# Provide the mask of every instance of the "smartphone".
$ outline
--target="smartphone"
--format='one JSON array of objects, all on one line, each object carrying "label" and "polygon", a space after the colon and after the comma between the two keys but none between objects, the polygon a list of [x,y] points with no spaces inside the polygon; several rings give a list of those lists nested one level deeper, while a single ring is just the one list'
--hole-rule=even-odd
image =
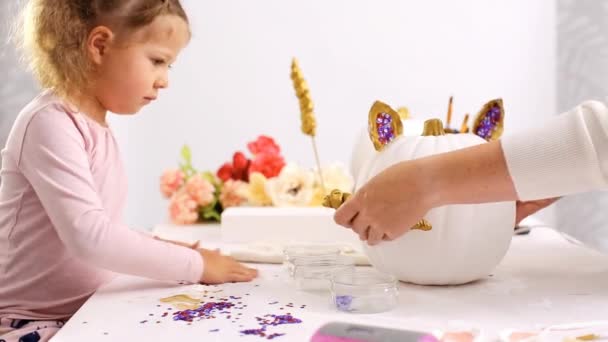
[{"label": "smartphone", "polygon": [[331,322],[324,325],[318,329],[310,340],[310,342],[402,342],[440,342],[433,334],[426,332],[407,330],[402,330],[365,325],[341,322]]}]

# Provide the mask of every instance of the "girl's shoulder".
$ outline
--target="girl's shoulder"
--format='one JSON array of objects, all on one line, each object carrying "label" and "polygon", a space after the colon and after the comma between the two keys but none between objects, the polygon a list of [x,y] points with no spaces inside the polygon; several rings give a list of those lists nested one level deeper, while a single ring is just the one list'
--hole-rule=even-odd
[{"label": "girl's shoulder", "polygon": [[90,133],[79,114],[65,102],[51,91],[46,90],[40,94],[26,105],[16,118],[8,137],[6,145],[6,150],[10,153],[14,153],[15,159],[19,159],[24,143],[44,144],[46,142],[62,138],[67,135],[75,137],[79,143],[86,144],[89,139]]},{"label": "girl's shoulder", "polygon": [[73,109],[51,91],[49,90],[44,91],[27,104],[18,115],[13,126],[13,130],[27,130],[28,126],[32,124],[37,124],[40,120],[40,124],[56,126],[54,125],[61,125],[72,122],[72,126],[75,118],[76,111]]}]

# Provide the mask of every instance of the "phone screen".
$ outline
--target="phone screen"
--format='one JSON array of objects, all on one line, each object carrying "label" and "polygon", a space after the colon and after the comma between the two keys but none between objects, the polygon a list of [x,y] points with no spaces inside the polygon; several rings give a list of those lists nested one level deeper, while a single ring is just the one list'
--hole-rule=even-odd
[{"label": "phone screen", "polygon": [[394,341],[403,342],[440,342],[433,335],[427,332],[394,329],[349,323],[335,322],[331,322],[321,327],[310,340],[312,342],[390,342]]}]

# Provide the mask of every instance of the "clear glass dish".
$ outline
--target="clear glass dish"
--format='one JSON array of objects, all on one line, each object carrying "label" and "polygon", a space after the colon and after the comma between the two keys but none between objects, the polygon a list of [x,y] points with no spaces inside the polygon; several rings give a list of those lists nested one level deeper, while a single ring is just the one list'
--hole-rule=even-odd
[{"label": "clear glass dish", "polygon": [[335,257],[337,258],[321,259],[305,259],[299,258],[294,261],[294,266],[293,277],[297,290],[316,291],[329,291],[331,284],[331,279],[334,274],[348,271],[352,272],[356,269],[352,258],[344,257]]},{"label": "clear glass dish", "polygon": [[377,313],[391,310],[397,306],[398,302],[398,282],[394,276],[387,274],[381,273],[371,268],[367,269],[360,269],[347,271],[333,274],[331,280],[331,293],[333,305],[340,311],[354,313]]},{"label": "clear glass dish", "polygon": [[295,265],[298,260],[302,264],[310,264],[315,262],[322,263],[329,263],[334,262],[339,258],[340,252],[339,247],[318,245],[289,245],[284,250],[284,264],[286,267],[290,276],[294,278]]}]

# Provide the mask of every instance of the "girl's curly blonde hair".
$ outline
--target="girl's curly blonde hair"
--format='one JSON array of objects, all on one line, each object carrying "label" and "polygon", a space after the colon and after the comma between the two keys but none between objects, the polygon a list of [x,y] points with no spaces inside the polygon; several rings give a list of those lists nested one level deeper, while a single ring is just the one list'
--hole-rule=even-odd
[{"label": "girl's curly blonde hair", "polygon": [[86,88],[92,66],[86,52],[86,46],[88,35],[93,28],[100,25],[107,26],[119,35],[124,34],[150,24],[159,15],[176,15],[188,22],[187,16],[179,0],[28,0],[16,25],[14,35],[26,61],[34,75],[39,81],[42,87],[52,89],[60,95],[67,96]]}]

